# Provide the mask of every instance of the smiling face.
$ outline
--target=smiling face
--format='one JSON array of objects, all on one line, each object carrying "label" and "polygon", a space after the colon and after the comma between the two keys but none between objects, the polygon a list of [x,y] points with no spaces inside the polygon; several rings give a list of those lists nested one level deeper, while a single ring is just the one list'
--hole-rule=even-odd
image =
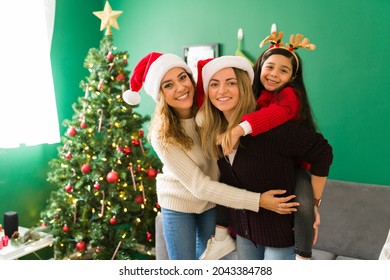
[{"label": "smiling face", "polygon": [[293,79],[293,76],[291,59],[279,54],[274,54],[269,57],[263,64],[261,69],[260,80],[267,91],[273,92],[282,88],[289,82]]},{"label": "smiling face", "polygon": [[180,67],[176,67],[171,69],[166,73],[162,79],[161,86],[161,92],[167,104],[173,108],[182,119],[189,118],[192,116],[191,108],[192,108],[195,90],[194,86],[190,77],[184,69]]},{"label": "smiling face", "polygon": [[217,109],[223,112],[228,121],[234,111],[238,103],[239,99],[239,89],[237,79],[234,71],[231,67],[229,68],[225,68],[215,73],[210,80],[208,87],[208,95],[211,102]]}]

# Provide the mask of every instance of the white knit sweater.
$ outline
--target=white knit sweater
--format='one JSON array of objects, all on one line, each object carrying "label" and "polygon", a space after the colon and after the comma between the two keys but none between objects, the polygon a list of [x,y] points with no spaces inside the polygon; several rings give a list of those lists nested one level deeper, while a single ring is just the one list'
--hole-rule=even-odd
[{"label": "white knit sweater", "polygon": [[151,143],[155,151],[163,164],[162,173],[157,174],[157,190],[158,202],[162,208],[188,213],[201,213],[214,207],[218,204],[233,208],[251,210],[257,212],[259,211],[259,204],[260,194],[237,188],[218,182],[218,168],[215,160],[208,160],[204,155],[202,151],[199,137],[196,132],[194,118],[181,120],[182,125],[186,132],[193,140],[195,144],[191,150],[185,151],[172,143],[164,149],[162,144],[155,132],[151,132]]}]

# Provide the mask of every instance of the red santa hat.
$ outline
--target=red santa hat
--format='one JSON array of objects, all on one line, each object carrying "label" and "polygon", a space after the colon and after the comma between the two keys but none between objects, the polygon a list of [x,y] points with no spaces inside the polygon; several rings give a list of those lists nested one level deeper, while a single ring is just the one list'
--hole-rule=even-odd
[{"label": "red santa hat", "polygon": [[221,57],[202,60],[199,60],[197,66],[198,73],[197,88],[197,100],[199,109],[203,103],[204,97],[207,92],[208,85],[213,75],[217,72],[225,68],[234,67],[246,71],[252,83],[254,78],[254,72],[252,67],[250,63],[246,58],[239,56],[221,56]]},{"label": "red santa hat", "polygon": [[130,89],[123,93],[123,100],[130,105],[137,105],[140,101],[139,90],[144,86],[146,93],[152,97],[156,103],[159,94],[161,81],[165,74],[171,69],[177,67],[183,68],[187,73],[192,74],[191,70],[184,60],[178,56],[173,54],[164,54],[156,52],[151,52],[141,59],[134,68],[130,81]]}]

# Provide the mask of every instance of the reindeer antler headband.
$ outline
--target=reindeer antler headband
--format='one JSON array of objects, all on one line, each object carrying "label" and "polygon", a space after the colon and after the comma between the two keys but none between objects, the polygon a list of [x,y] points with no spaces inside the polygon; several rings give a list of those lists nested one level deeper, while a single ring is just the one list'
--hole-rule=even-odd
[{"label": "reindeer antler headband", "polygon": [[290,41],[291,42],[287,43],[282,42],[282,37],[283,39],[284,34],[282,31],[278,32],[279,31],[273,30],[277,28],[273,24],[272,28],[271,35],[267,36],[260,44],[260,48],[262,48],[263,47],[265,43],[270,42],[270,44],[269,48],[264,54],[270,50],[274,48],[280,48],[285,49],[291,52],[293,55],[297,63],[297,67],[296,72],[298,71],[299,65],[299,61],[297,56],[294,51],[295,50],[299,48],[302,48],[310,50],[314,50],[316,49],[316,45],[314,44],[310,44],[309,38],[305,38],[302,34],[295,34],[297,35],[292,34],[290,37]]}]

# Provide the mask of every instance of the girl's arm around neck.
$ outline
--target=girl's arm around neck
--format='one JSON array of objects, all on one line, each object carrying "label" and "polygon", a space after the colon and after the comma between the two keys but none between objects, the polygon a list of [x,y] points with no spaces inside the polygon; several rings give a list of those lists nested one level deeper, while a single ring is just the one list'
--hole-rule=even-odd
[{"label": "girl's arm around neck", "polygon": [[298,118],[299,111],[300,105],[300,101],[295,92],[293,88],[287,87],[269,102],[267,107],[263,107],[253,113],[244,115],[242,119],[244,121],[248,121],[252,128],[252,132],[251,135],[254,136],[268,131],[292,119]]}]

